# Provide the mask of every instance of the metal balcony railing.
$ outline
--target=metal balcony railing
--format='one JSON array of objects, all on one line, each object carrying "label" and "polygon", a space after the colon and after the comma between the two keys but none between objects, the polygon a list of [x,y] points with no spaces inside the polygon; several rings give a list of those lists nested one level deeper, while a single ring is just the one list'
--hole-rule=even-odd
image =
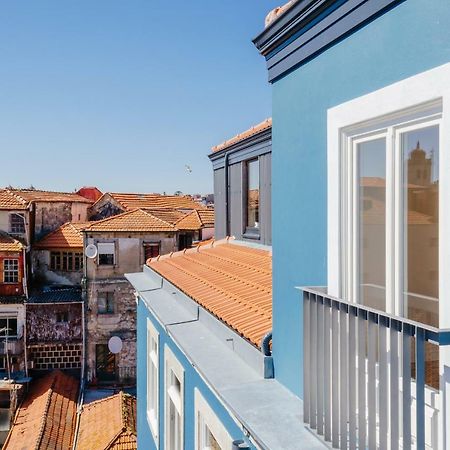
[{"label": "metal balcony railing", "polygon": [[[450,331],[437,329],[426,325],[326,295],[317,288],[303,288],[304,378],[304,422],[334,448],[347,449],[412,449],[438,448],[436,433],[429,429],[425,437],[426,422],[425,411],[427,401],[439,392],[439,346],[450,344]],[[436,407],[439,415],[439,400]],[[430,420],[426,425],[430,429]]]},{"label": "metal balcony railing", "polygon": [[124,383],[126,384],[135,382],[136,378],[136,367],[118,367],[117,370],[118,380],[120,383]]}]

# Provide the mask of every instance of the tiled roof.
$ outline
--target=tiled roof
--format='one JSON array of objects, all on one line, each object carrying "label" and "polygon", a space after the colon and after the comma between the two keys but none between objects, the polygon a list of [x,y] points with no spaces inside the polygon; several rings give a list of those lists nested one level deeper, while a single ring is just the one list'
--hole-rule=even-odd
[{"label": "tiled roof", "polygon": [[19,408],[3,450],[23,450],[27,449],[52,450],[67,450],[71,448],[73,442],[76,420],[78,380],[57,370],[33,382],[22,406]]},{"label": "tiled roof", "polygon": [[149,213],[158,218],[173,225],[174,225],[181,219],[187,215],[186,213],[179,211],[176,209],[149,209],[145,208],[144,210]]},{"label": "tiled roof", "polygon": [[[162,208],[183,209],[200,209],[204,208],[202,205],[196,202],[189,196],[181,196],[153,194],[129,193],[107,193],[103,195],[109,195],[126,210],[141,208],[142,209],[158,209]],[[101,202],[103,197],[101,197],[97,202]]]},{"label": "tiled roof", "polygon": [[62,303],[81,302],[83,301],[81,288],[77,287],[71,288],[63,288],[51,290],[48,290],[44,292],[33,292],[29,297],[26,303]]},{"label": "tiled roof", "polygon": [[39,249],[60,248],[83,248],[83,235],[82,230],[93,223],[88,222],[78,223],[67,222],[34,244],[34,247]]},{"label": "tiled roof", "polygon": [[205,228],[214,227],[214,209],[206,209],[204,210],[199,210],[193,211],[182,218],[176,223],[176,227],[181,230],[197,230],[201,228]]},{"label": "tiled roof", "polygon": [[28,189],[5,189],[10,193],[14,195],[23,201],[27,203],[32,202],[67,202],[88,203],[92,203],[92,201],[75,193],[61,192],[46,191],[42,190]]},{"label": "tiled roof", "polygon": [[187,295],[255,345],[259,347],[262,337],[271,330],[272,314],[272,283],[271,252],[264,250],[228,243],[217,243],[206,245],[148,260],[147,265],[176,286]]},{"label": "tiled roof", "polygon": [[273,119],[269,118],[245,131],[222,143],[216,146],[212,147],[212,152],[217,152],[224,149],[229,147],[248,138],[261,132],[272,127],[272,120]]},{"label": "tiled roof", "polygon": [[164,232],[177,231],[174,225],[159,218],[142,209],[136,209],[101,220],[97,221],[85,229],[86,231],[101,232]]},{"label": "tiled roof", "polygon": [[13,252],[19,252],[24,248],[22,243],[6,233],[0,231],[0,251]]},{"label": "tiled roof", "polygon": [[0,210],[26,210],[29,202],[7,189],[0,189]]},{"label": "tiled roof", "polygon": [[130,395],[121,393],[84,405],[81,414],[76,450],[137,450],[136,419],[136,399]]},{"label": "tiled roof", "polygon": [[266,17],[265,20],[265,27],[267,27],[270,25],[288,10],[295,2],[295,0],[291,0],[282,6],[279,6],[275,8],[271,11],[269,13]]}]

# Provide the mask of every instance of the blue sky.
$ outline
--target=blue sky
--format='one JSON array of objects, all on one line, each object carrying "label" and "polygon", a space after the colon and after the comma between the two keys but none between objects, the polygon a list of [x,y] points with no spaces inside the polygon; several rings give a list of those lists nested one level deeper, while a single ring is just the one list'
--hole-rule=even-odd
[{"label": "blue sky", "polygon": [[[212,170],[207,154],[211,146],[217,144],[269,116],[271,108],[271,93],[264,61],[250,40],[263,29],[265,14],[283,1],[263,0],[170,1],[130,0],[15,0],[0,2],[0,185],[27,186],[57,190],[72,190],[83,185],[96,185],[103,191],[173,192],[179,190],[192,193],[212,191]],[[191,175],[185,170],[185,164],[192,166]]]}]

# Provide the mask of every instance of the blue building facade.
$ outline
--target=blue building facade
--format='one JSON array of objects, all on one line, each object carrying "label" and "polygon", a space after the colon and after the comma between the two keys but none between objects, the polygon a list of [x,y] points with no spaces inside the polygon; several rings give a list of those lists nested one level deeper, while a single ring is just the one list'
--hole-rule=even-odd
[{"label": "blue building facade", "polygon": [[[273,91],[273,113],[271,131],[271,211],[270,236],[273,271],[272,350],[265,352],[223,329],[218,317],[211,318],[200,308],[193,314],[189,301],[196,298],[186,295],[187,313],[174,306],[170,314],[180,315],[175,323],[197,322],[200,313],[200,328],[176,332],[154,292],[186,294],[186,289],[149,269],[129,277],[138,294],[138,436],[140,448],[202,449],[196,418],[195,396],[201,394],[229,438],[216,448],[270,448],[275,449],[325,448],[324,439],[338,449],[354,442],[354,448],[387,448],[388,439],[392,448],[449,448],[445,431],[450,425],[443,411],[449,407],[442,387],[450,364],[447,352],[450,304],[446,280],[441,274],[450,268],[450,244],[442,231],[450,222],[449,214],[439,206],[450,200],[450,156],[444,145],[450,142],[447,103],[450,90],[450,9],[446,0],[341,0],[300,0],[292,3],[253,41],[266,60]],[[167,382],[163,350],[168,347],[184,370],[183,443],[167,443],[163,409],[168,405],[161,388]],[[158,330],[159,415],[156,439],[147,419],[148,379],[147,321]],[[230,226],[228,196],[237,194],[225,172],[227,163],[216,167],[215,190],[224,203],[216,205],[222,222],[215,227],[225,235]],[[365,212],[381,201],[369,193],[370,185],[383,189],[382,212],[378,217],[386,231],[368,227],[368,238],[360,231],[368,224]],[[380,151],[369,165],[373,169],[367,177],[362,167],[363,147],[385,143],[382,177],[376,174]],[[409,159],[422,155],[433,170],[425,181],[411,183]],[[204,359],[192,351],[206,340],[214,347],[216,338],[222,354]],[[406,154],[405,139],[419,137],[427,148],[422,151],[418,138],[416,153]],[[429,244],[417,266],[412,249],[419,240]],[[403,219],[405,208],[411,208],[412,199],[424,199],[421,209]],[[239,152],[256,154],[248,149],[258,141],[253,137],[239,146]],[[414,238],[415,225],[425,225],[426,238]],[[235,377],[222,364],[226,361],[240,367]],[[378,236],[378,250],[366,250]],[[413,280],[428,279],[422,287],[413,286]],[[356,402],[367,414],[354,414]],[[317,438],[305,429],[304,422],[318,434]],[[256,246],[248,240],[238,245]],[[327,286],[319,291],[307,286]],[[242,438],[242,447],[231,443]],[[237,347],[226,346],[231,339]],[[222,377],[211,376],[223,370]]]}]

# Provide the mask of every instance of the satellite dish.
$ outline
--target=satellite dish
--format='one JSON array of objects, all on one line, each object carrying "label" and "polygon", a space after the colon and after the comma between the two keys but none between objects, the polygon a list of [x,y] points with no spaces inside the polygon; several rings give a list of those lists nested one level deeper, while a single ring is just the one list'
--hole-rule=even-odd
[{"label": "satellite dish", "polygon": [[98,252],[97,247],[93,244],[89,244],[85,249],[85,253],[86,257],[92,259],[96,257]]},{"label": "satellite dish", "polygon": [[115,354],[119,353],[122,349],[123,345],[122,340],[120,337],[116,336],[112,336],[109,340],[108,343],[108,347],[111,353]]}]

